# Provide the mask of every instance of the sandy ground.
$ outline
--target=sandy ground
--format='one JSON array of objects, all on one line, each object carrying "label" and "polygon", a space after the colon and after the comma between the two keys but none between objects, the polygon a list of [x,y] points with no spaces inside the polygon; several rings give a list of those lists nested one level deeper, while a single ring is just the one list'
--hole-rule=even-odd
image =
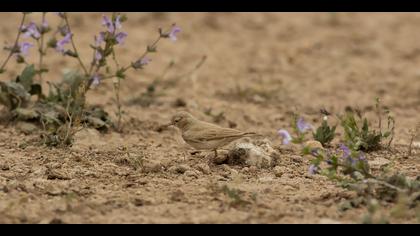
[{"label": "sandy ground", "polygon": [[[130,13],[123,27],[129,34],[125,44],[118,50],[121,63],[129,63],[142,53],[146,44],[155,39],[157,28],[169,26],[175,22],[183,28],[177,42],[163,41],[151,64],[144,71],[131,71],[122,86],[125,116],[123,133],[110,132],[103,134],[91,129],[85,129],[78,133],[74,145],[66,150],[35,145],[38,134],[25,135],[4,123],[0,123],[0,223],[307,223],[334,222],[359,223],[366,212],[366,206],[340,211],[339,205],[356,197],[354,193],[321,176],[307,175],[309,160],[301,156],[297,148],[282,146],[276,131],[280,128],[290,128],[290,114],[297,111],[309,121],[319,124],[320,118],[319,109],[324,108],[334,113],[343,112],[346,106],[357,107],[371,116],[375,97],[379,96],[395,117],[397,123],[394,147],[389,151],[378,151],[367,156],[370,161],[381,158],[394,164],[393,171],[401,172],[413,178],[419,176],[419,150],[415,149],[411,157],[403,158],[409,139],[408,130],[420,121],[420,14],[393,14],[339,13],[336,19],[330,13],[168,13],[162,14]],[[187,110],[199,118],[220,125],[263,134],[280,155],[276,169],[208,164],[206,154],[191,155],[191,149],[181,140],[179,131],[173,128],[158,133],[155,128],[167,122],[177,110]],[[71,21],[83,60],[90,61],[92,34],[101,30],[99,13],[71,14]],[[108,112],[114,116],[115,110],[111,81],[107,81],[89,94],[89,103],[103,105]],[[45,62],[52,69],[47,80],[58,81],[64,69],[77,67],[77,62],[51,51]],[[148,84],[161,75],[170,62],[175,63],[162,78],[164,85],[156,88],[158,95],[148,107],[129,102],[145,92]],[[12,42],[19,19],[19,13],[0,13],[0,42]],[[237,190],[245,203],[239,205],[223,191],[224,186]],[[11,80],[21,68],[11,63],[8,72],[0,76],[1,81]],[[413,215],[389,219],[393,223],[415,223],[419,220]],[[207,59],[201,68],[188,75],[204,55]],[[215,119],[205,113],[210,109],[213,116],[223,112],[223,119]],[[52,24],[59,19],[51,13],[47,18]],[[184,173],[170,171],[181,165]],[[392,208],[393,204],[385,204],[384,211]],[[39,21],[39,15],[33,14],[31,18]],[[140,160],[146,165],[141,169]]]}]

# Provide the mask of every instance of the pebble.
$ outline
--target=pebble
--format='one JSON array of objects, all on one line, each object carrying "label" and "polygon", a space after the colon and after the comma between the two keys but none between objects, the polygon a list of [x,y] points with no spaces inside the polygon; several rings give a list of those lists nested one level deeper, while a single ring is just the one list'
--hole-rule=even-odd
[{"label": "pebble", "polygon": [[188,170],[191,168],[187,165],[175,165],[177,166],[173,166],[168,169],[168,170],[170,173],[179,174],[183,174]]}]

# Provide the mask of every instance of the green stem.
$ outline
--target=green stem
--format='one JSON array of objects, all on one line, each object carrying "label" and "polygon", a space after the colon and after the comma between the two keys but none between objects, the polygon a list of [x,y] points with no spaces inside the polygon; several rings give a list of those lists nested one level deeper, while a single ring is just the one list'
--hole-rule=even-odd
[{"label": "green stem", "polygon": [[[44,47],[44,36],[45,32],[42,32],[41,35],[39,49],[39,71],[40,69],[39,76],[40,82],[42,85],[43,80],[42,75],[43,65]],[[41,25],[45,22],[45,18],[46,12],[43,12],[42,15],[42,20]]]},{"label": "green stem", "polygon": [[114,90],[116,99],[117,109],[117,118],[118,116],[117,125],[117,131],[121,132],[121,121],[122,117],[121,106],[119,93],[120,89],[120,79],[119,77],[117,83],[114,83]]},{"label": "green stem", "polygon": [[78,57],[76,57],[85,74],[85,76],[87,76],[89,75],[88,71],[85,66],[83,62],[81,61],[80,54],[78,52],[73,39],[73,36],[72,31],[69,22],[68,23],[67,12],[66,14],[65,12],[63,17],[65,21],[68,28],[69,33],[71,33],[72,34],[71,38],[71,42],[74,52],[77,56]]},{"label": "green stem", "polygon": [[24,12],[22,18],[20,25],[18,29],[18,31],[13,47],[10,51],[9,55],[8,56],[0,68],[0,73],[2,72],[10,59],[15,52],[14,53],[14,49],[18,46],[19,39],[21,34],[21,30],[23,25],[26,18],[26,14]]},{"label": "green stem", "polygon": [[[159,37],[150,45],[148,46],[152,48],[156,47],[157,44],[160,40],[162,38],[160,34]],[[145,49],[147,50],[141,55],[139,60],[143,59],[144,58],[150,53],[149,50]],[[133,68],[131,64],[127,66],[122,69],[122,72],[126,72],[128,69]]]}]

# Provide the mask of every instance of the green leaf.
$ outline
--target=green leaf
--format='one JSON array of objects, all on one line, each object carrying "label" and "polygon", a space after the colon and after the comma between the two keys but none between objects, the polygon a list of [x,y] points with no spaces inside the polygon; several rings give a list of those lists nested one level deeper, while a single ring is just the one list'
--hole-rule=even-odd
[{"label": "green leaf", "polygon": [[125,70],[121,69],[117,71],[115,76],[121,79],[125,79],[125,76],[124,71]]},{"label": "green leaf", "polygon": [[31,87],[30,91],[28,92],[32,95],[38,95],[40,97],[42,94],[42,88],[40,84],[32,84]]},{"label": "green leaf", "polygon": [[157,52],[157,47],[156,46],[152,46],[148,45],[147,48],[147,52],[152,53]]},{"label": "green leaf", "polygon": [[31,86],[33,82],[33,79],[36,74],[35,66],[33,64],[26,67],[25,68],[22,72],[20,76],[17,78],[17,82],[23,85],[26,91],[30,91],[31,90]]},{"label": "green leaf", "polygon": [[389,131],[388,131],[386,132],[382,135],[385,139],[386,138],[392,133]]}]

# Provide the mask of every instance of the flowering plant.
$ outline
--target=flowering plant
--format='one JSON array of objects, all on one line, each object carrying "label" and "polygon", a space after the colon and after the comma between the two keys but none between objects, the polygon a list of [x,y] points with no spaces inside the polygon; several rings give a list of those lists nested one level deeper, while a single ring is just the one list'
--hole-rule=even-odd
[{"label": "flowering plant", "polygon": [[[15,120],[24,117],[33,117],[30,119],[40,122],[46,131],[54,123],[51,133],[60,136],[59,128],[64,126],[65,133],[61,139],[67,139],[72,136],[70,131],[76,123],[94,124],[94,127],[107,127],[111,124],[105,112],[93,112],[86,102],[86,94],[93,88],[97,87],[105,80],[112,79],[116,101],[117,110],[116,114],[118,119],[115,127],[117,131],[121,131],[122,109],[120,98],[121,81],[126,78],[126,72],[131,69],[137,70],[142,69],[152,61],[149,54],[157,52],[157,46],[159,41],[166,38],[177,42],[178,35],[181,31],[180,27],[174,24],[167,30],[159,29],[157,39],[145,47],[144,52],[127,65],[121,65],[118,59],[117,47],[123,45],[129,34],[123,30],[123,23],[129,18],[124,14],[114,13],[110,16],[103,14],[101,23],[104,29],[93,37],[93,42],[90,46],[92,50],[92,57],[89,64],[84,63],[85,59],[81,57],[74,39],[75,35],[70,22],[70,14],[63,12],[54,13],[61,19],[58,25],[54,31],[46,20],[46,12],[43,12],[41,22],[26,22],[28,13],[23,13],[16,37],[15,42],[4,48],[10,52],[0,67],[0,74],[6,71],[6,66],[14,56],[17,63],[26,64],[25,68],[15,81],[7,82],[0,82],[0,103],[6,106],[14,115]],[[49,49],[64,56],[77,59],[80,71],[65,73],[63,82],[58,84],[46,81],[49,86],[49,94],[44,94],[42,90],[43,78],[49,71],[48,67],[44,63],[44,57],[51,53]],[[37,63],[31,63],[28,56],[36,46],[39,55]],[[37,103],[31,103],[30,95],[38,95]],[[23,115],[28,113],[32,116]]]}]

